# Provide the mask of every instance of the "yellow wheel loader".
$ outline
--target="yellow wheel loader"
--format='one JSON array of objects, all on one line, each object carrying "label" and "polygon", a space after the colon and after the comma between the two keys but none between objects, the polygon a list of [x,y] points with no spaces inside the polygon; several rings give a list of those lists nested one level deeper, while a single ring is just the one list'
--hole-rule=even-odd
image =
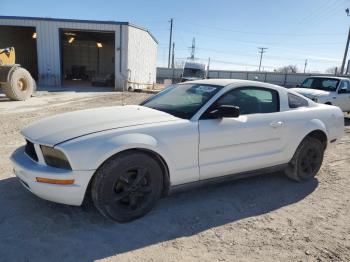
[{"label": "yellow wheel loader", "polygon": [[8,47],[10,48],[0,49],[0,86],[7,97],[13,100],[20,101],[28,99],[32,95],[36,88],[36,84],[30,73],[19,65],[15,63],[15,49],[12,47]]}]

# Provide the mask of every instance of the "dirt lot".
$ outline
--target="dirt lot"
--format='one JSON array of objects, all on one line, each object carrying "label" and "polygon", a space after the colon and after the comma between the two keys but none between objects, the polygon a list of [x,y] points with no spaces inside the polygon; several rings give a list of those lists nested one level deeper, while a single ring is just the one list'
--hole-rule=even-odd
[{"label": "dirt lot", "polygon": [[94,260],[117,261],[296,261],[350,261],[350,119],[346,118],[346,135],[336,147],[327,151],[324,165],[316,179],[307,183],[295,183],[277,173],[238,181],[225,185],[199,189],[174,195],[161,200],[155,209],[145,217],[129,224],[117,224],[106,220],[93,209],[85,210],[79,207],[72,207],[51,203],[37,198],[22,187],[14,176],[8,159],[13,149],[25,143],[19,132],[22,127],[31,122],[53,114],[87,108],[130,103],[137,103],[146,98],[147,94],[127,93],[123,99],[121,93],[53,93],[33,98],[27,102],[10,102],[0,97],[0,228],[0,261],[90,261]]}]

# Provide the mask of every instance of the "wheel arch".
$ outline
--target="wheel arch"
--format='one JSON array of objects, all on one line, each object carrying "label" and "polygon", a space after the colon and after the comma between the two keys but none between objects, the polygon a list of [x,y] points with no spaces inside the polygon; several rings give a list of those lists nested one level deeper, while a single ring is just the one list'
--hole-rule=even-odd
[{"label": "wheel arch", "polygon": [[100,146],[95,152],[100,152],[104,151],[104,154],[100,155],[99,159],[96,162],[96,170],[90,179],[87,189],[85,193],[85,199],[89,193],[91,189],[91,184],[95,176],[97,170],[107,161],[111,158],[126,152],[133,151],[138,151],[147,154],[155,159],[159,164],[163,172],[163,190],[162,194],[163,196],[168,194],[170,186],[170,177],[171,169],[170,162],[167,158],[165,153],[160,150],[158,141],[153,137],[149,135],[143,134],[127,134],[115,137],[114,137],[102,144]]},{"label": "wheel arch", "polygon": [[126,152],[131,151],[141,152],[146,154],[150,156],[156,160],[161,168],[163,173],[163,186],[162,195],[165,196],[168,194],[170,187],[170,178],[169,167],[163,156],[159,154],[159,153],[149,149],[143,148],[131,148],[126,150],[125,150],[118,153],[118,154]]},{"label": "wheel arch", "polygon": [[103,164],[109,160],[114,157],[130,151],[137,152],[141,152],[146,154],[150,156],[156,160],[161,168],[163,172],[163,183],[162,196],[166,196],[169,192],[170,186],[170,178],[169,167],[167,163],[163,157],[158,153],[154,151],[147,148],[143,148],[138,147],[134,148],[131,148],[120,151],[112,155],[111,155],[100,164],[90,179],[90,180],[86,189],[84,197],[83,203],[88,203],[91,199],[91,186],[96,174],[96,172]]},{"label": "wheel arch", "polygon": [[328,141],[328,133],[327,128],[324,122],[323,122],[319,119],[313,119],[309,121],[308,121],[305,126],[305,132],[303,136],[301,138],[298,144],[298,145],[307,137],[311,136],[316,138],[320,140],[325,146],[325,148],[326,148]]},{"label": "wheel arch", "polygon": [[300,132],[289,144],[288,157],[288,162],[291,160],[295,153],[297,149],[304,139],[311,136],[321,140],[324,145],[326,150],[326,148],[328,143],[328,134],[326,126],[321,120],[317,119],[313,119],[309,121],[303,126],[303,128],[304,132]]},{"label": "wheel arch", "polygon": [[328,138],[326,133],[323,131],[319,129],[315,129],[317,130],[312,131],[306,135],[304,139],[308,137],[312,137],[318,139],[323,145],[326,150]]}]

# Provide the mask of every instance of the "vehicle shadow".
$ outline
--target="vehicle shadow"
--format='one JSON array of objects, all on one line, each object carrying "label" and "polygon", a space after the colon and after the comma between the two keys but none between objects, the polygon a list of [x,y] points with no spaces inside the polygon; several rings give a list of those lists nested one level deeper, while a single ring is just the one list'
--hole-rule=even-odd
[{"label": "vehicle shadow", "polygon": [[115,223],[104,218],[93,208],[85,210],[79,207],[74,207],[56,204],[39,199],[24,189],[15,178],[0,180],[0,236],[0,257],[6,261],[21,261],[29,258],[34,261],[43,261],[50,257],[50,261],[74,261],[78,259],[82,261],[92,261],[135,250],[181,237],[194,235],[205,230],[269,212],[297,202],[301,200],[313,192],[318,185],[317,179],[302,183],[296,183],[279,174],[270,174],[262,176],[239,180],[222,185],[212,186],[175,194],[161,200],[153,211],[144,217],[130,223],[122,224]]}]

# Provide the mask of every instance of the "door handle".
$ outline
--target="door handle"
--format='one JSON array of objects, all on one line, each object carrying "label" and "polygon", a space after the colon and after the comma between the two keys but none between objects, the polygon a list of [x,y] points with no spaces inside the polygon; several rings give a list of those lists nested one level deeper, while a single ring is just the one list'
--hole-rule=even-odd
[{"label": "door handle", "polygon": [[270,126],[274,128],[282,127],[284,123],[281,121],[275,121],[277,122],[272,122],[271,121]]}]

